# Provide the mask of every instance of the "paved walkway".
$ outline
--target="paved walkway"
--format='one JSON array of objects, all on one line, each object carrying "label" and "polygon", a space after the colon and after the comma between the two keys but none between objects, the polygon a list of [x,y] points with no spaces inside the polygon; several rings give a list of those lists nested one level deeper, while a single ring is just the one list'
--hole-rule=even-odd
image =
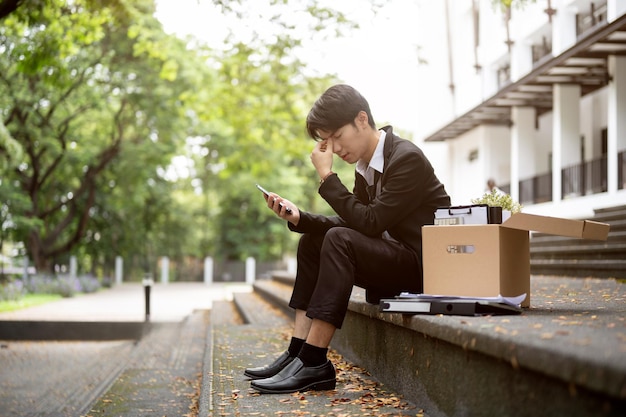
[{"label": "paved walkway", "polygon": [[[125,283],[95,293],[76,296],[38,306],[12,312],[0,313],[0,320],[71,321],[144,321],[145,315],[145,304],[144,287],[137,283]],[[251,292],[251,286],[244,283],[217,283],[209,284],[189,282],[167,284],[157,283],[151,287],[150,296],[150,322],[178,322],[188,316],[195,310],[209,310],[214,300],[231,300],[234,292]]]},{"label": "paved walkway", "polygon": [[[161,324],[139,343],[131,340],[105,341],[0,341],[0,417],[69,417],[107,415],[131,417],[161,415],[185,415],[194,394],[197,375],[201,372],[207,325],[195,310],[209,310],[216,300],[231,300],[234,292],[251,292],[251,286],[241,283],[176,283],[164,284],[156,283],[151,290],[151,322]],[[5,321],[114,321],[144,322],[144,287],[140,284],[127,283],[91,294],[81,295],[13,312],[0,313],[0,326]],[[130,390],[136,394],[127,398],[108,400],[107,404],[129,409],[115,409],[115,414],[102,414],[102,410],[91,412],[88,407],[111,387],[115,381],[114,389]]]}]

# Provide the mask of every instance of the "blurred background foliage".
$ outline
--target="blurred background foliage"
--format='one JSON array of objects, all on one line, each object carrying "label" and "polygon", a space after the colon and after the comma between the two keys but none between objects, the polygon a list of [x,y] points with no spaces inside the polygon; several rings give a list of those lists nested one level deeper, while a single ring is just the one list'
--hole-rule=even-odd
[{"label": "blurred background foliage", "polygon": [[[277,12],[271,23],[277,26],[273,36],[239,39],[236,33],[230,33],[219,48],[166,34],[156,17],[154,0],[40,0],[28,1],[0,0],[0,246],[18,248],[40,272],[53,271],[56,265],[67,265],[71,254],[78,258],[81,270],[99,276],[112,274],[115,256],[121,256],[139,269],[154,270],[158,256],[168,256],[175,264],[207,256],[227,260],[241,260],[251,256],[261,260],[274,260],[295,252],[297,237],[267,209],[255,182],[282,195],[308,211],[329,211],[317,193],[317,177],[308,160],[313,143],[305,134],[304,121],[309,108],[320,93],[337,81],[330,76],[306,76],[305,64],[298,58],[299,36],[338,36],[354,27],[341,13],[318,6],[317,2],[275,1],[273,6],[299,8],[308,18],[310,32],[297,30]],[[214,1],[222,13],[245,19],[251,0]],[[353,167],[337,167],[345,181],[350,185]]]},{"label": "blurred background foliage", "polygon": [[[210,0],[222,15],[241,20],[250,31],[241,34],[232,29],[220,45],[208,45],[192,38],[182,39],[166,33],[155,15],[155,0],[0,0],[0,256],[9,252],[28,257],[39,273],[54,272],[59,265],[68,265],[70,256],[77,257],[81,273],[112,277],[116,255],[125,258],[125,269],[156,272],[158,257],[168,256],[174,265],[197,264],[206,256],[227,261],[253,257],[263,262],[294,254],[298,237],[268,210],[254,183],[285,196],[306,211],[331,213],[317,192],[318,178],[308,159],[313,143],[305,134],[304,121],[311,104],[327,87],[339,81],[332,76],[313,72],[300,58],[303,39],[346,37],[357,25],[337,10],[327,8],[321,0],[270,0],[266,16],[260,16],[253,0]],[[339,162],[334,167],[347,185],[353,182],[353,167]],[[367,0],[374,13],[385,4],[379,0]]]}]

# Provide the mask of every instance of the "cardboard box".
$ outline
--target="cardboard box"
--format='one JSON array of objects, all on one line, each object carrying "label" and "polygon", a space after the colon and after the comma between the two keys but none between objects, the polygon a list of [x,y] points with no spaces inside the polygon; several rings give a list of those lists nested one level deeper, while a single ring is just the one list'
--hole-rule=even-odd
[{"label": "cardboard box", "polygon": [[529,231],[536,231],[551,234],[586,239],[607,240],[610,225],[587,220],[583,221],[517,213],[501,224],[427,226],[423,226],[423,247],[424,293],[436,295],[450,295],[480,297],[507,296],[516,296],[526,293],[527,297],[522,304],[523,308],[530,306],[530,254]]}]

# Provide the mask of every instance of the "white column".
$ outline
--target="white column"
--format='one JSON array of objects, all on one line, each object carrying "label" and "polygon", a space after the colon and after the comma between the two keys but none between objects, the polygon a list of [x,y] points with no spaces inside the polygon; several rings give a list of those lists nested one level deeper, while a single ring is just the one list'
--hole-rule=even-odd
[{"label": "white column", "polygon": [[76,256],[70,256],[69,275],[71,279],[75,279],[77,276],[77,261]]},{"label": "white column", "polygon": [[517,81],[532,70],[532,49],[531,45],[525,42],[519,41],[513,45],[511,56],[511,81],[513,82]]},{"label": "white column", "polygon": [[626,149],[626,56],[609,56],[608,63],[608,70],[611,77],[608,87],[608,99],[607,108],[608,112],[607,135],[607,186],[609,195],[618,191],[618,173],[617,158],[618,152]]},{"label": "white column", "polygon": [[169,258],[167,257],[162,257],[161,262],[161,283],[163,284],[167,284],[169,280]]},{"label": "white column", "polygon": [[489,98],[495,94],[498,90],[498,85],[497,68],[494,64],[493,66],[489,65],[482,69],[482,97],[485,101],[488,97]]},{"label": "white column", "polygon": [[625,13],[626,13],[626,1],[622,0],[607,0],[607,20],[609,23],[612,22]]},{"label": "white column", "polygon": [[123,280],[123,258],[120,256],[116,256],[115,261],[115,283],[117,284],[121,284]]},{"label": "white column", "polygon": [[206,257],[204,260],[204,283],[208,285],[213,283],[213,261],[212,257]]},{"label": "white column", "polygon": [[563,167],[581,162],[580,161],[580,124],[579,122],[581,89],[579,85],[575,85],[555,84],[553,88],[553,129],[552,166],[553,202],[556,203],[562,200],[562,184],[561,171]]},{"label": "white column", "polygon": [[511,179],[510,184],[511,188],[510,192],[511,196],[515,201],[519,201],[519,183],[520,179],[527,179],[537,174],[536,170],[534,154],[536,111],[534,107],[513,107],[511,113],[513,124],[511,131]]},{"label": "white column", "polygon": [[576,8],[569,6],[562,6],[566,2],[561,0],[560,5],[556,7],[557,11],[555,15],[553,15],[552,32],[552,55],[557,56],[574,45],[576,42]]},{"label": "white column", "polygon": [[255,272],[256,264],[255,260],[253,257],[249,257],[246,259],[245,268],[245,273],[246,283],[251,285],[254,283],[255,279],[256,271]]}]

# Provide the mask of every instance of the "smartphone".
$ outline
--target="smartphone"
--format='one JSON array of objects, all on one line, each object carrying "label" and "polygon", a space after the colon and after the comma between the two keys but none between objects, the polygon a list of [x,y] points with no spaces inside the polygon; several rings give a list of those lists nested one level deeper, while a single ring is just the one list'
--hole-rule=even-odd
[{"label": "smartphone", "polygon": [[[261,186],[258,184],[256,184],[256,187],[267,197],[269,196],[269,192]],[[292,213],[292,212],[291,208],[287,207],[286,208],[286,212],[290,214]],[[284,205],[281,203],[279,203],[279,206],[281,207]]]}]

